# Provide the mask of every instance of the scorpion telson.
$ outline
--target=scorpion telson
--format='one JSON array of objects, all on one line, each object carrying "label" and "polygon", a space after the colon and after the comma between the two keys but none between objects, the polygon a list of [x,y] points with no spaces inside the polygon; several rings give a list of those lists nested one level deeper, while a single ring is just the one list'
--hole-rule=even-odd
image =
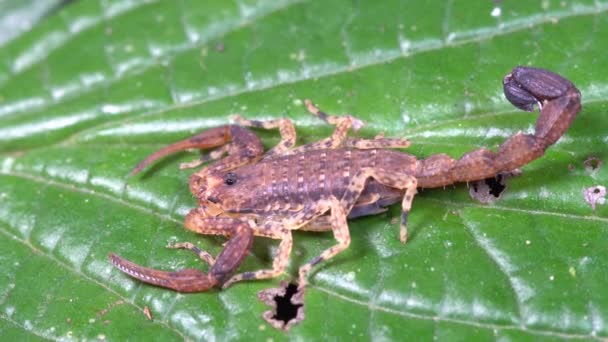
[{"label": "scorpion telson", "polygon": [[[361,122],[352,116],[333,116],[322,112],[308,100],[305,105],[311,114],[335,126],[333,136],[311,144],[295,147],[296,133],[291,121],[285,118],[264,122],[235,117],[238,125],[228,125],[208,130],[188,139],[170,145],[154,153],[137,165],[132,173],[136,174],[152,162],[173,152],[191,148],[214,149],[206,160],[216,161],[190,177],[190,189],[200,202],[186,217],[185,228],[201,234],[228,236],[229,240],[216,259],[188,242],[172,246],[191,250],[211,267],[207,274],[193,268],[171,272],[145,268],[113,254],[109,256],[112,264],[125,273],[144,282],[182,292],[206,291],[220,285],[225,288],[237,281],[277,277],[285,270],[292,250],[292,230],[332,231],[337,243],[299,268],[298,290],[304,290],[307,275],[313,266],[333,257],[349,246],[351,240],[346,219],[380,213],[389,205],[400,202],[403,210],[400,228],[400,239],[405,244],[407,237],[407,219],[417,188],[442,187],[453,183],[481,180],[516,169],[543,155],[546,148],[554,143],[563,135],[581,108],[581,95],[578,89],[564,77],[543,69],[518,66],[502,80],[505,96],[517,108],[531,112],[537,104],[541,111],[533,134],[517,133],[502,144],[496,153],[484,148],[467,153],[456,161],[446,154],[439,154],[420,160],[412,155],[390,149],[409,147],[408,139],[378,137],[371,139],[347,138],[349,128],[359,129]],[[251,248],[254,235],[281,240],[271,268],[233,275]],[[279,129],[282,140],[265,154],[260,139],[245,127]]]}]

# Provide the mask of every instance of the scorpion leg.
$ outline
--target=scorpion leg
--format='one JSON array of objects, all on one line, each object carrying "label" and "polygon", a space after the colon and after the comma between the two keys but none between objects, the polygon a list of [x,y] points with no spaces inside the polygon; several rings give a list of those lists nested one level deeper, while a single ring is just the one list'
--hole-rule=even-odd
[{"label": "scorpion leg", "polygon": [[344,250],[347,249],[350,244],[351,240],[347,222],[347,213],[343,205],[339,200],[332,196],[329,201],[330,217],[330,223],[334,236],[338,243],[322,252],[320,255],[314,258],[300,268],[299,271],[298,292],[302,291],[306,285],[306,278],[311,269],[316,265],[325,260],[328,260]]},{"label": "scorpion leg", "polygon": [[209,266],[213,266],[215,263],[215,259],[207,252],[203,250],[202,250],[193,244],[189,242],[185,242],[181,243],[176,243],[170,244],[166,246],[167,248],[176,249],[186,249],[191,251],[195,254],[202,260],[206,262]]},{"label": "scorpion leg", "polygon": [[374,149],[397,148],[406,148],[411,145],[410,140],[405,138],[394,138],[376,137],[378,138],[370,139],[353,138],[345,140],[344,146],[359,149]]},{"label": "scorpion leg", "polygon": [[[367,194],[367,197],[363,194],[371,189],[375,190],[377,186],[373,187],[369,186],[371,182],[367,182],[364,191],[357,199],[357,203],[349,212],[347,217],[349,220],[355,218],[364,216],[380,214],[388,210],[387,206],[398,201],[398,197],[393,200],[391,196],[402,197],[403,193],[396,189],[388,188],[388,193],[382,194],[387,197],[381,200],[380,201],[381,195],[376,193],[372,194]],[[330,219],[330,216],[324,215],[325,216],[320,216],[298,229],[304,231],[323,232],[332,230]]]},{"label": "scorpion leg", "polygon": [[187,163],[181,163],[179,167],[182,169],[194,168],[206,163],[210,161],[218,160],[225,154],[229,151],[230,145],[224,145],[213,150],[207,154],[204,154],[199,158]]},{"label": "scorpion leg", "polygon": [[225,288],[238,281],[246,280],[274,278],[283,273],[289,261],[290,254],[292,249],[292,238],[291,229],[296,229],[318,219],[328,208],[321,203],[313,206],[306,207],[300,212],[286,220],[266,222],[259,227],[254,227],[254,235],[276,239],[282,239],[273,261],[273,268],[268,270],[260,270],[238,274],[229,279],[222,287]]},{"label": "scorpion leg", "polygon": [[331,231],[332,229],[330,218],[329,216],[321,216],[298,229],[302,231],[321,232]]},{"label": "scorpion leg", "polygon": [[266,229],[262,230],[256,229],[255,235],[276,239],[280,239],[281,241],[273,261],[273,268],[266,270],[260,270],[252,272],[246,272],[239,274],[233,276],[222,285],[222,288],[226,288],[235,282],[244,280],[263,279],[273,278],[278,276],[283,273],[288,263],[293,241],[291,231],[284,229],[282,226],[271,229]]},{"label": "scorpion leg", "polygon": [[314,106],[310,100],[306,99],[305,102],[307,109],[310,113],[328,123],[337,126],[331,137],[320,141],[302,146],[293,150],[293,153],[298,152],[321,149],[336,148],[342,145],[353,148],[362,149],[387,148],[405,148],[410,146],[410,140],[403,138],[387,138],[380,136],[373,139],[350,138],[346,138],[348,130],[353,127],[355,131],[359,130],[363,125],[362,121],[350,115],[344,116],[337,116],[329,115],[321,111],[318,107]]},{"label": "scorpion leg", "polygon": [[331,137],[323,139],[319,141],[301,146],[288,151],[292,154],[308,151],[323,149],[332,149],[340,147],[344,141],[348,132],[351,127],[356,131],[360,129],[363,125],[362,121],[349,115],[343,116],[335,116],[329,115],[321,111],[316,107],[312,103],[310,100],[306,99],[305,102],[307,109],[310,113],[328,123],[336,126],[336,127]]},{"label": "scorpion leg", "polygon": [[357,131],[365,124],[360,120],[350,115],[342,116],[338,116],[330,115],[322,111],[312,103],[309,99],[305,99],[305,104],[307,111],[313,115],[321,119],[329,124],[338,126],[342,122],[346,120],[350,121],[355,131]]},{"label": "scorpion leg", "polygon": [[243,126],[267,129],[273,129],[278,127],[281,137],[281,141],[274,147],[265,154],[265,157],[273,155],[281,154],[288,150],[295,145],[296,139],[296,133],[295,128],[291,120],[286,118],[282,118],[280,119],[267,121],[251,120],[245,119],[237,115],[233,116],[233,118],[238,124]]},{"label": "scorpion leg", "polygon": [[418,183],[416,178],[405,173],[392,173],[381,169],[367,168],[362,169],[354,176],[349,185],[341,200],[342,204],[347,208],[347,213],[351,210],[365,187],[367,179],[372,178],[380,183],[390,187],[405,190],[405,194],[402,200],[402,212],[400,228],[400,241],[405,244],[407,240],[407,221],[413,199],[417,191],[416,189]]},{"label": "scorpion leg", "polygon": [[213,218],[202,218],[197,222],[205,226],[205,231],[231,236],[208,273],[206,274],[196,269],[186,269],[173,272],[161,271],[143,267],[122,258],[114,254],[110,254],[109,258],[112,264],[123,272],[146,283],[175,290],[179,292],[199,292],[206,291],[220,284],[237,269],[249,252],[253,240],[254,232],[248,224],[237,219],[211,217]]}]

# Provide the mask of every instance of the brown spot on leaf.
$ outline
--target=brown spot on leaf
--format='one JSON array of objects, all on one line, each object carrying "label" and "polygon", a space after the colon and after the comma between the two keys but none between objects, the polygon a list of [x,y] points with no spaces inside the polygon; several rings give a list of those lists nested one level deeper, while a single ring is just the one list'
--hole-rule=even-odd
[{"label": "brown spot on leaf", "polygon": [[288,331],[294,325],[300,322],[304,319],[304,307],[301,301],[303,294],[298,292],[297,285],[286,281],[280,282],[280,287],[263,290],[258,293],[258,298],[273,309],[263,313],[262,317],[271,325],[277,329]]}]

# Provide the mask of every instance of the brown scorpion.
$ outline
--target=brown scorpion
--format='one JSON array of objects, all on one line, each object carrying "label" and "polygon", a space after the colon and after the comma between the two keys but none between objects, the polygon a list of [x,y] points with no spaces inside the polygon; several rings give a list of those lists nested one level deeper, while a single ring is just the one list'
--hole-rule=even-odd
[{"label": "brown scorpion", "polygon": [[[304,290],[307,275],[312,267],[346,249],[351,241],[346,219],[383,212],[388,205],[401,201],[402,209],[399,240],[406,242],[408,216],[417,188],[435,188],[455,183],[481,180],[518,168],[543,155],[546,148],[554,143],[563,135],[581,108],[581,93],[571,82],[559,75],[543,69],[518,66],[503,78],[504,95],[515,107],[531,112],[537,104],[541,112],[533,134],[517,133],[501,145],[496,153],[484,148],[467,153],[457,161],[445,154],[439,154],[420,160],[412,155],[388,149],[409,147],[408,139],[378,137],[372,139],[346,138],[349,128],[357,129],[362,123],[352,116],[331,116],[321,111],[307,100],[306,105],[309,112],[336,127],[331,137],[311,144],[295,147],[296,134],[292,121],[284,118],[265,122],[235,118],[240,125],[228,125],[208,130],[186,140],[175,143],[157,151],[139,163],[131,173],[136,174],[152,162],[176,151],[193,148],[207,149],[216,148],[201,161],[216,161],[212,164],[193,174],[190,179],[190,190],[199,200],[198,207],[190,211],[185,220],[186,229],[202,234],[223,235],[230,238],[216,258],[190,243],[178,243],[171,247],[191,250],[211,266],[208,274],[192,268],[170,272],[145,268],[113,254],[108,255],[112,264],[125,273],[144,282],[182,292],[206,291],[220,285],[225,288],[237,281],[272,278],[282,274],[287,265],[292,247],[292,230],[332,231],[337,243],[299,268],[298,290]],[[231,276],[249,252],[255,235],[281,240],[271,269],[243,273]],[[259,138],[244,126],[269,129],[279,128],[281,141],[266,153]]]}]

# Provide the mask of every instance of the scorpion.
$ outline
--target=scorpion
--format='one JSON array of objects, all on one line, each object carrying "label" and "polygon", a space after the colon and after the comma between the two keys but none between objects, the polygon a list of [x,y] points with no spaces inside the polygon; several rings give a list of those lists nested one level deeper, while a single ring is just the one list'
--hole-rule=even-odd
[{"label": "scorpion", "polygon": [[[224,289],[237,281],[272,278],[281,275],[287,266],[292,248],[292,230],[331,231],[337,243],[298,269],[298,291],[304,291],[308,274],[314,266],[335,256],[349,247],[351,241],[347,219],[381,213],[391,204],[401,202],[402,211],[399,237],[402,243],[406,242],[408,217],[417,188],[438,188],[458,182],[471,182],[493,177],[499,173],[512,171],[538,158],[564,134],[581,108],[581,93],[569,80],[548,70],[517,65],[503,80],[504,95],[516,108],[533,112],[537,105],[540,113],[533,134],[517,133],[506,140],[495,152],[482,148],[466,153],[458,161],[445,154],[438,154],[419,160],[415,156],[393,149],[409,147],[410,141],[404,138],[386,138],[382,134],[370,139],[347,137],[348,130],[361,128],[362,122],[350,115],[336,116],[326,114],[308,100],[304,102],[309,113],[336,127],[331,137],[295,148],[296,132],[292,122],[285,118],[268,121],[249,120],[236,116],[237,123],[211,129],[158,150],[139,163],[131,173],[136,174],[153,162],[175,152],[187,149],[215,149],[196,162],[181,166],[195,167],[204,162],[215,161],[190,176],[189,187],[199,203],[185,218],[185,228],[199,234],[227,236],[228,240],[216,259],[190,242],[176,243],[170,247],[190,250],[211,267],[207,274],[195,269],[183,269],[172,272],[145,268],[111,253],[108,258],[119,270],[143,282],[181,292],[201,292],[220,286]],[[249,252],[255,235],[280,240],[271,268],[233,275]],[[265,153],[261,140],[247,127],[280,130],[281,141]]]}]

